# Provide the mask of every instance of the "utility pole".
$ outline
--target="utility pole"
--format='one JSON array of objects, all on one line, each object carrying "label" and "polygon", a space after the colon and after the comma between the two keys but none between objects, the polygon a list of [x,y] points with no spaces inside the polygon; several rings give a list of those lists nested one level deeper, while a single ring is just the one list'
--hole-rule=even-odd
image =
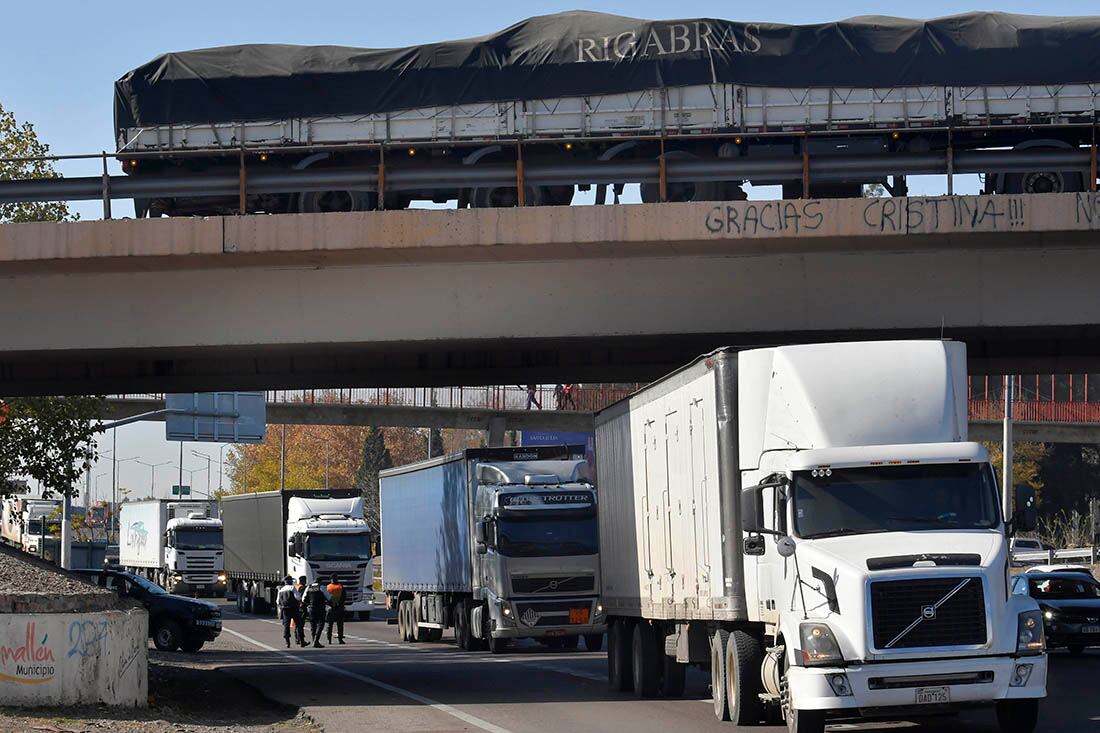
[{"label": "utility pole", "polygon": [[184,470],[183,465],[183,450],[184,442],[180,440],[179,470],[178,485],[182,487],[183,485],[183,474]]},{"label": "utility pole", "polygon": [[325,460],[326,460],[325,467],[325,488],[328,489],[329,487],[330,461],[330,445],[326,440],[325,447],[326,451]]},{"label": "utility pole", "polygon": [[[117,468],[118,464],[117,455],[117,429],[112,431],[113,440],[112,457],[112,501],[111,524],[114,528],[116,543],[117,544],[118,525],[117,524]],[[108,543],[110,543],[110,531],[108,531]]]},{"label": "utility pole", "polygon": [[1013,464],[1013,443],[1012,404],[1015,380],[1013,375],[1007,375],[1004,382],[1004,400],[1005,406],[1003,432],[1002,509],[1004,518],[1007,522],[1012,515],[1013,500],[1012,496]]}]

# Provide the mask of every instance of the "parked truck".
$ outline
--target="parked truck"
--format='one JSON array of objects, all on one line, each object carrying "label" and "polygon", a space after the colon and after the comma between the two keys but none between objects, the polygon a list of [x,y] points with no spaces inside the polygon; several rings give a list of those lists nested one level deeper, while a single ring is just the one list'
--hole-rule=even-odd
[{"label": "parked truck", "polygon": [[[654,21],[590,12],[569,12],[526,19],[494,34],[400,49],[256,44],[166,53],[123,75],[115,84],[116,153],[126,173],[138,179],[173,177],[171,194],[150,193],[135,201],[138,216],[227,214],[247,212],[286,213],[405,208],[412,200],[456,201],[459,208],[570,204],[576,187],[596,189],[596,203],[638,182],[643,202],[745,199],[742,183],[782,185],[784,198],[852,196],[859,197],[865,184],[883,184],[895,195],[905,195],[907,173],[984,172],[987,193],[1035,193],[1088,190],[1096,174],[1087,163],[1100,93],[1100,58],[1094,52],[1100,18],[971,13],[928,20],[878,17],[799,25],[696,18]],[[998,161],[967,156],[978,149],[1011,151]],[[272,185],[273,172],[297,175],[289,190]],[[1078,152],[1072,164],[1051,156]]]},{"label": "parked truck", "polygon": [[438,641],[445,629],[453,627],[460,646],[468,651],[488,647],[494,653],[503,652],[512,639],[533,638],[555,648],[574,648],[582,637],[588,650],[600,650],[606,625],[600,597],[597,531],[597,491],[591,480],[584,446],[475,449],[381,472],[381,531],[385,555],[382,583],[389,607],[398,609],[399,636],[405,641]]},{"label": "parked truck", "polygon": [[1034,523],[1033,491],[1019,490],[1016,512],[1003,517],[996,478],[985,448],[967,440],[966,352],[963,344],[940,340],[807,345],[710,353],[596,415],[603,595],[609,623],[608,670],[610,687],[644,696],[682,694],[686,665],[709,666],[716,717],[745,726],[783,719],[795,733],[820,732],[833,716],[901,718],[983,705],[995,706],[1001,731],[1032,731],[1048,675],[1041,616],[1032,599],[1009,593],[1009,537]]},{"label": "parked truck", "polygon": [[31,554],[40,554],[43,549],[41,543],[43,539],[57,536],[57,532],[50,529],[47,518],[60,507],[60,500],[52,499],[39,499],[17,496],[4,498],[2,524],[0,528],[0,535],[5,543]]},{"label": "parked truck", "polygon": [[295,489],[226,496],[220,500],[225,533],[225,572],[240,612],[263,614],[275,608],[276,592],[286,576],[306,577],[309,584],[320,579],[325,585],[332,576],[337,576],[345,589],[346,611],[363,619],[368,617],[373,607],[371,583],[371,533],[364,518],[362,496],[357,489]]},{"label": "parked truck", "polygon": [[204,500],[181,501],[155,499],[122,503],[120,511],[119,564],[129,571],[156,583],[171,593],[225,596],[226,578],[224,571],[223,529],[216,502]]}]

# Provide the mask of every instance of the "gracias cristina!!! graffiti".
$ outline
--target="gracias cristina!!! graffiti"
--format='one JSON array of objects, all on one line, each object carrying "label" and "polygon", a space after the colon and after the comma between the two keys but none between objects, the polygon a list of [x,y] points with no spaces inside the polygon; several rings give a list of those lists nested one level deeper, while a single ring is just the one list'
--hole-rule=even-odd
[{"label": "gracias cristina!!! graffiti", "polygon": [[47,682],[55,676],[54,652],[46,645],[48,641],[48,633],[44,633],[39,641],[35,622],[28,622],[25,627],[25,634],[21,644],[15,647],[0,643],[0,681],[34,684]]}]

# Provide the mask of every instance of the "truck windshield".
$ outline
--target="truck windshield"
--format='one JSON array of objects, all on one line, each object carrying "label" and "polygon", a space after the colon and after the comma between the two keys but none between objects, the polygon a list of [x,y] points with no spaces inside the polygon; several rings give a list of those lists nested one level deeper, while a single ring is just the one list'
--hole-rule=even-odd
[{"label": "truck windshield", "polygon": [[1000,521],[998,496],[992,473],[986,464],[976,463],[942,464],[863,467],[832,470],[831,475],[815,477],[808,472],[797,472],[793,481],[795,532],[803,539],[866,533],[955,529],[987,529],[997,527]]},{"label": "truck windshield", "polygon": [[175,536],[174,543],[175,549],[186,550],[223,550],[223,532],[221,528],[179,528],[174,531]]},{"label": "truck windshield", "polygon": [[543,557],[597,554],[598,550],[596,519],[594,515],[587,518],[565,518],[555,519],[538,517],[498,519],[496,523],[496,549],[503,555],[514,557]]},{"label": "truck windshield", "polygon": [[370,535],[366,533],[359,534],[311,534],[307,536],[305,547],[305,556],[311,560],[365,560],[371,558],[370,545]]}]

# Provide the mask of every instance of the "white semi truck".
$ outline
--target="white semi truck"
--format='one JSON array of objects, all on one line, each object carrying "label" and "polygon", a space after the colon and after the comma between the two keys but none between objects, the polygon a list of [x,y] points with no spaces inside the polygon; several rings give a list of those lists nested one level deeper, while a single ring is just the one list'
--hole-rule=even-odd
[{"label": "white semi truck", "polygon": [[42,551],[41,544],[43,539],[56,536],[56,532],[51,532],[45,519],[60,506],[60,501],[53,499],[36,499],[24,497],[8,497],[4,500],[2,523],[0,527],[0,535],[5,543],[31,554],[38,554]]},{"label": "white semi truck", "polygon": [[226,496],[220,500],[225,531],[226,573],[240,612],[263,614],[275,608],[276,593],[286,575],[326,583],[336,575],[345,588],[346,612],[367,618],[373,607],[370,530],[364,518],[362,496],[357,489],[295,489]]},{"label": "white semi truck", "polygon": [[681,694],[688,663],[710,668],[716,716],[745,726],[784,718],[791,732],[820,732],[832,717],[905,717],[983,705],[995,706],[1001,731],[1032,731],[1040,698],[1045,697],[1047,668],[1041,615],[1032,599],[1009,593],[1009,537],[1034,523],[1033,492],[1018,491],[1016,512],[1003,517],[996,479],[984,447],[967,440],[965,345],[951,342],[905,341],[825,344],[710,353],[596,415],[603,597],[609,620],[608,677],[612,688],[644,696]]},{"label": "white semi truck", "polygon": [[389,606],[398,608],[399,634],[404,641],[438,641],[444,629],[453,627],[460,646],[470,651],[487,647],[494,653],[503,652],[512,639],[532,638],[557,648],[575,648],[581,637],[590,651],[602,648],[605,625],[599,590],[596,487],[592,484],[583,446],[475,449],[381,472],[381,530],[385,557],[382,586]]},{"label": "white semi truck", "polygon": [[145,501],[127,502],[120,507],[119,565],[156,583],[172,593],[199,594],[225,596],[226,578],[224,571],[223,531],[216,501],[179,501],[154,499]]}]

